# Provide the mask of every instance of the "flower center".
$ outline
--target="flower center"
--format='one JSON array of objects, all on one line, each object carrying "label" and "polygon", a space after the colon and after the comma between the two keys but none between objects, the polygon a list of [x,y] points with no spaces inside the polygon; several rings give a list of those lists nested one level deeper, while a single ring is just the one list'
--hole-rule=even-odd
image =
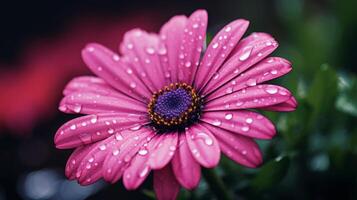
[{"label": "flower center", "polygon": [[168,86],[165,86],[164,88],[153,94],[152,98],[148,106],[148,113],[152,123],[152,126],[159,132],[165,132],[178,130],[179,131],[190,125],[198,120],[201,112],[201,106],[202,102],[201,98],[197,95],[196,90],[191,86],[184,83],[173,83]]}]

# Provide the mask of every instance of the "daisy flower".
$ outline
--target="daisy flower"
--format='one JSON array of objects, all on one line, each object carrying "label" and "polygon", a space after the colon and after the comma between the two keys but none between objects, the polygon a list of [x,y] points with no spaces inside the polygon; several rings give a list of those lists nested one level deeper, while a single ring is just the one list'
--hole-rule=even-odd
[{"label": "daisy flower", "polygon": [[259,166],[262,162],[262,154],[254,139],[270,139],[277,133],[272,121],[251,109],[260,109],[274,111],[293,111],[298,103],[288,90],[280,86],[262,83],[284,75],[291,70],[291,62],[279,57],[268,57],[278,46],[277,42],[267,33],[253,33],[241,40],[250,22],[242,19],[235,20],[227,25],[215,36],[206,49],[204,45],[206,40],[207,12],[199,9],[190,16],[175,16],[162,27],[159,34],[149,33],[137,28],[126,33],[119,47],[120,55],[99,44],[90,43],[82,51],[82,59],[96,76],[84,76],[75,78],[65,87],[59,108],[62,112],[85,114],[64,124],[57,132],[54,139],[57,148],[62,149],[76,148],[68,160],[65,170],[66,176],[70,179],[77,179],[80,184],[85,185],[90,184],[102,178],[112,184],[122,178],[125,187],[130,190],[137,188],[153,170],[153,185],[158,199],[175,199],[181,186],[187,189],[194,189],[200,181],[201,167],[212,168],[218,165],[221,152],[234,161],[244,166],[252,168]]}]

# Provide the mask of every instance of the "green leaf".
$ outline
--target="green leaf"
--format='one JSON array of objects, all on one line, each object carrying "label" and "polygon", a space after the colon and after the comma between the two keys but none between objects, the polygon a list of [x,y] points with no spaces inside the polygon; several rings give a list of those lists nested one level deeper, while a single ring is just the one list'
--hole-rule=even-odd
[{"label": "green leaf", "polygon": [[336,109],[342,112],[355,116],[357,116],[357,78],[354,76],[350,77],[342,76],[342,74],[339,78],[339,88],[340,94],[337,99],[336,104]]},{"label": "green leaf", "polygon": [[256,175],[251,184],[254,189],[263,190],[273,187],[283,179],[287,173],[289,166],[290,162],[290,158],[286,156],[280,156],[270,161],[265,164],[264,165]]},{"label": "green leaf", "polygon": [[335,103],[335,99],[337,95],[337,75],[335,70],[328,66],[329,65],[323,64],[320,68],[318,72],[317,72],[308,92],[307,101],[312,107],[313,111],[313,119],[316,119],[316,117],[324,117],[324,115],[333,110],[331,109]]}]

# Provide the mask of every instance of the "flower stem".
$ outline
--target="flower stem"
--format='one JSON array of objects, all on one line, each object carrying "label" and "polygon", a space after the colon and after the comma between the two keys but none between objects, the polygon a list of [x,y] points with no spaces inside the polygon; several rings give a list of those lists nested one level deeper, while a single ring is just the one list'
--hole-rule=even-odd
[{"label": "flower stem", "polygon": [[227,188],[224,184],[222,180],[217,174],[215,170],[216,169],[203,169],[202,172],[203,175],[211,190],[216,196],[219,199],[226,200],[230,200],[232,199],[228,191],[226,190]]}]

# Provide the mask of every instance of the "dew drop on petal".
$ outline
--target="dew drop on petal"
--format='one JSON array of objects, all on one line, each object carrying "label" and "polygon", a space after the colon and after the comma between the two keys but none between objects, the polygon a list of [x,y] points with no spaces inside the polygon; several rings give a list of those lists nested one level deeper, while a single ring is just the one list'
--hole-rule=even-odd
[{"label": "dew drop on petal", "polygon": [[81,105],[75,105],[73,109],[73,110],[75,113],[79,113],[81,111],[82,107]]},{"label": "dew drop on petal", "polygon": [[145,149],[140,149],[142,150],[139,150],[138,154],[143,156],[147,154],[149,152]]},{"label": "dew drop on petal", "polygon": [[271,72],[269,72],[273,75],[275,75],[279,72],[276,70],[271,70]]},{"label": "dew drop on petal", "polygon": [[251,53],[253,48],[250,46],[246,47],[243,51],[244,52],[240,55],[239,59],[240,61],[244,61],[244,60],[248,59]]},{"label": "dew drop on petal", "polygon": [[215,120],[211,123],[215,126],[220,126],[222,122],[219,120],[217,119]]},{"label": "dew drop on petal", "polygon": [[191,62],[189,61],[188,60],[185,64],[185,67],[189,68],[191,66]]},{"label": "dew drop on petal", "polygon": [[149,171],[149,167],[147,166],[145,166],[143,170],[139,173],[139,177],[141,177],[141,178],[146,176],[147,175]]},{"label": "dew drop on petal", "polygon": [[225,115],[225,119],[230,120],[233,118],[233,114],[229,113]]},{"label": "dew drop on petal", "polygon": [[246,123],[250,124],[254,121],[253,120],[252,118],[246,118]]},{"label": "dew drop on petal", "polygon": [[211,137],[205,133],[204,132],[200,132],[198,133],[193,137],[196,139],[202,139],[206,145],[210,145],[209,146],[213,144],[213,141]]},{"label": "dew drop on petal", "polygon": [[93,124],[97,122],[97,116],[95,115],[93,115],[90,121],[92,122],[90,123],[94,123]]},{"label": "dew drop on petal", "polygon": [[277,88],[272,86],[268,86],[265,90],[267,93],[271,94],[275,94],[279,91],[278,90]]},{"label": "dew drop on petal", "polygon": [[114,129],[110,128],[109,128],[107,132],[110,134],[113,134],[114,133]]},{"label": "dew drop on petal", "polygon": [[129,129],[134,131],[137,130],[138,130],[142,127],[140,126],[142,125],[139,124],[135,125]]},{"label": "dew drop on petal", "polygon": [[114,156],[118,155],[119,154],[119,150],[118,149],[114,149],[112,153]]},{"label": "dew drop on petal", "polygon": [[226,32],[230,32],[231,31],[231,27],[229,25],[225,30]]},{"label": "dew drop on petal", "polygon": [[115,136],[116,140],[120,141],[124,139],[123,138],[121,134],[119,133],[118,132]]},{"label": "dew drop on petal", "polygon": [[107,145],[103,144],[99,146],[99,149],[103,151],[104,150],[106,150],[106,146]]},{"label": "dew drop on petal", "polygon": [[249,131],[249,127],[248,126],[244,126],[240,129],[245,132]]},{"label": "dew drop on petal", "polygon": [[155,53],[155,49],[151,47],[147,47],[149,48],[146,48],[146,52],[151,55]]},{"label": "dew drop on petal", "polygon": [[70,128],[71,130],[75,130],[76,129],[76,125],[74,124],[70,126]]},{"label": "dew drop on petal", "polygon": [[249,86],[255,86],[257,83],[256,79],[250,78],[252,79],[250,79],[245,83]]},{"label": "dew drop on petal", "polygon": [[136,89],[136,83],[135,82],[131,82],[130,85],[130,87],[134,89],[135,87]]},{"label": "dew drop on petal", "polygon": [[216,42],[217,43],[213,44],[212,48],[215,49],[220,45]]}]

